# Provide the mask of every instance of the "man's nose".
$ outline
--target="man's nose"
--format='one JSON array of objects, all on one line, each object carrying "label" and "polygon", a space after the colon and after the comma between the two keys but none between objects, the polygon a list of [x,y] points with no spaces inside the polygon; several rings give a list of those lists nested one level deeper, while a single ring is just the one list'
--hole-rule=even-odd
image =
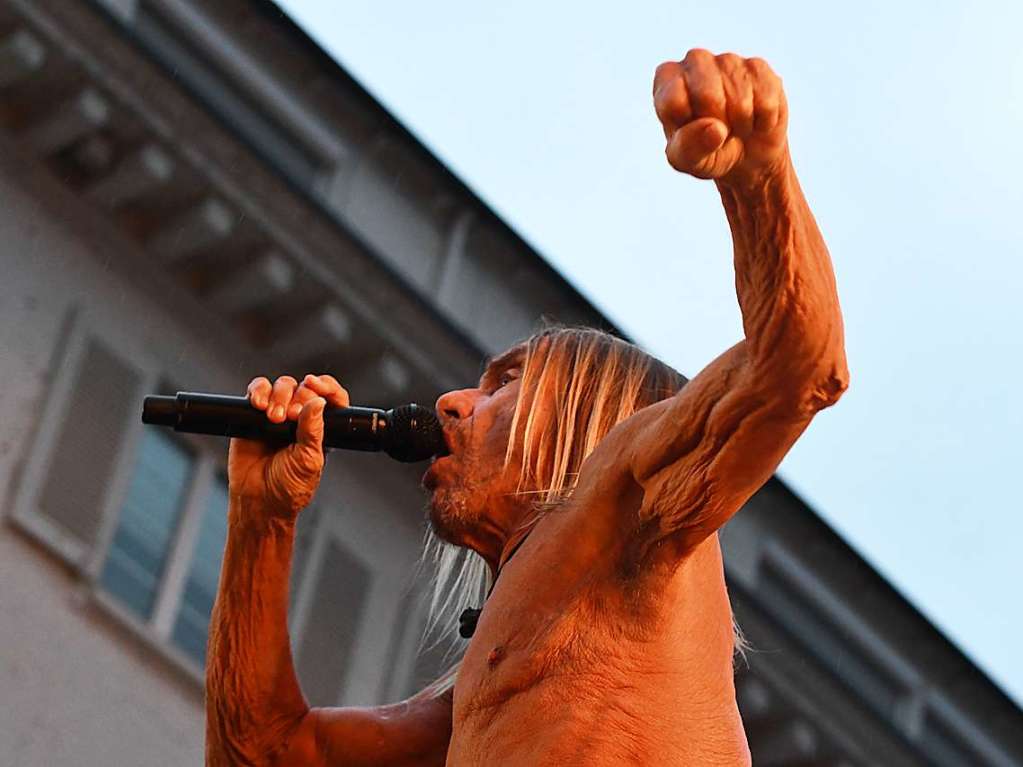
[{"label": "man's nose", "polygon": [[440,396],[437,401],[435,408],[442,421],[450,419],[462,420],[472,416],[475,404],[478,398],[478,390],[472,389],[463,389],[449,392]]}]

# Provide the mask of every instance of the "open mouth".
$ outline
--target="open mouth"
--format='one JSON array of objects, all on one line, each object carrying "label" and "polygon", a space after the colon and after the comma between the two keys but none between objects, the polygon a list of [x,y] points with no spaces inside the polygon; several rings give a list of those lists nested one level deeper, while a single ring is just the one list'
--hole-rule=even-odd
[{"label": "open mouth", "polygon": [[450,446],[450,440],[448,435],[442,432],[442,444],[438,451],[431,460],[431,462],[443,457],[451,455],[452,453]]}]

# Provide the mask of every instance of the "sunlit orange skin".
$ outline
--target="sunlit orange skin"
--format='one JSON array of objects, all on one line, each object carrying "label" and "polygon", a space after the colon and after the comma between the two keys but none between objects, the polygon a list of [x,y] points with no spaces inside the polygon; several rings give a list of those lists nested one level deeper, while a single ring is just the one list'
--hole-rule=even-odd
[{"label": "sunlit orange skin", "polygon": [[485,608],[464,659],[454,693],[454,730],[446,765],[748,765],[749,755],[735,699],[732,666],[732,627],[717,538],[711,535],[680,563],[636,567],[636,553],[621,534],[623,508],[613,502],[627,480],[614,476],[611,446],[605,455],[587,464],[586,488],[568,510],[544,518],[504,569]]},{"label": "sunlit orange skin", "polygon": [[[780,82],[761,61],[697,51],[657,69],[654,106],[665,130],[671,167],[716,182],[733,235],[736,284],[746,337],[709,364],[675,396],[644,409],[612,430],[585,462],[570,503],[537,522],[519,548],[527,505],[503,500],[516,468],[474,487],[460,524],[436,510],[436,524],[482,555],[499,577],[469,645],[452,695],[365,709],[309,709],[294,678],[286,630],[287,578],[294,527],[288,516],[265,514],[244,499],[232,497],[229,538],[209,645],[207,764],[262,764],[469,767],[559,765],[689,765],[709,767],[751,764],[733,687],[733,635],[717,531],[770,476],[818,411],[836,403],[848,386],[841,312],[829,255],[797,182],[785,136],[787,113]],[[477,388],[448,393],[437,404],[454,452],[427,473],[436,498],[470,467],[498,467],[516,393],[514,384],[497,387],[486,373]],[[295,387],[275,387],[274,395],[287,405]]]}]

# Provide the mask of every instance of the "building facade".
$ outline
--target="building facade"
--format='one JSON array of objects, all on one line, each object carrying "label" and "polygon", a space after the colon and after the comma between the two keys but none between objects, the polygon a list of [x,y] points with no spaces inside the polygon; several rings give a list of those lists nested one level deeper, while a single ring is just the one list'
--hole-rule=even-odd
[{"label": "building facade", "polygon": [[[0,0],[0,370],[0,495],[3,499],[0,533],[0,761],[18,765],[195,764],[203,758],[202,678],[207,628],[226,529],[225,443],[141,426],[141,397],[185,389],[242,393],[251,376],[330,372],[342,380],[358,404],[432,403],[439,393],[477,379],[482,359],[533,331],[541,317],[616,329],[274,5],[256,0]],[[736,613],[755,649],[737,671],[740,703],[757,765],[1009,765],[1023,762],[1019,710],[779,481],[771,480],[725,530],[726,568]],[[333,454],[315,502],[301,517],[291,588],[290,630],[300,680],[313,705],[367,705],[403,699],[435,677],[440,659],[415,653],[425,607],[415,569],[426,522],[418,468],[371,455]]]}]

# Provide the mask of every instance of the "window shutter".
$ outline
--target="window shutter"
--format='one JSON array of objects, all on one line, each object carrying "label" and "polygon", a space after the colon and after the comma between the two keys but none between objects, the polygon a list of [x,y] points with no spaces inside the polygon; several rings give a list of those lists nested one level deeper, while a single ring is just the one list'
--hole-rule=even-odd
[{"label": "window shutter", "polygon": [[63,364],[54,369],[55,380],[45,402],[41,403],[39,428],[30,454],[15,510],[15,518],[50,546],[79,566],[84,566],[100,537],[113,483],[125,454],[125,442],[139,409],[147,374],[95,336],[80,332],[73,335]]},{"label": "window shutter", "polygon": [[342,691],[352,655],[371,580],[371,574],[367,567],[344,549],[334,537],[330,536],[325,543],[325,547],[316,576],[312,599],[299,642],[297,669],[303,690],[312,706],[336,705]]}]

